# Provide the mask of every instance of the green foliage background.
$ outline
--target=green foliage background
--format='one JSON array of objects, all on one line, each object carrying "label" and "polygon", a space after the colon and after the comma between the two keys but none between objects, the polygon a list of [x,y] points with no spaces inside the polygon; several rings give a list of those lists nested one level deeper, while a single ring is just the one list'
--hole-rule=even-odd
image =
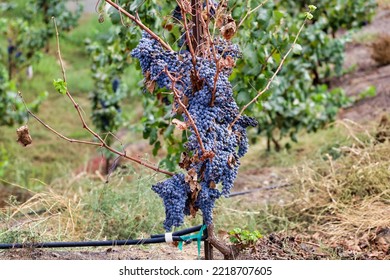
[{"label": "green foliage background", "polygon": [[[272,142],[277,151],[282,148],[280,142],[283,138],[287,137],[296,142],[300,131],[314,132],[333,121],[339,108],[350,104],[351,100],[347,98],[342,89],[328,89],[329,78],[341,74],[344,58],[344,47],[349,38],[348,34],[336,36],[337,31],[346,28],[353,28],[362,26],[373,16],[376,5],[374,0],[366,1],[314,1],[318,8],[314,13],[314,18],[305,28],[291,57],[287,61],[271,88],[257,104],[251,106],[248,112],[259,121],[259,125],[252,138],[255,142],[260,134],[268,139],[268,150],[272,149]],[[249,16],[234,38],[234,42],[241,46],[243,56],[236,66],[232,79],[238,102],[241,107],[249,102],[266,84],[277,68],[282,58],[289,48],[296,35],[305,15],[307,8],[304,1],[295,1],[281,0],[267,3]],[[171,122],[172,116],[168,98],[160,98],[161,89],[156,89],[155,94],[158,98],[153,97],[144,89],[143,93],[135,91],[131,93],[133,99],[141,94],[144,106],[144,115],[141,121],[145,127],[143,135],[153,146],[155,155],[160,148],[166,149],[168,155],[160,164],[174,171],[183,148],[186,135],[175,135]],[[176,26],[171,16],[174,6],[165,5],[162,1],[120,1],[123,7],[133,13],[137,11],[140,18],[154,31],[174,46],[180,38],[180,26]],[[110,10],[110,19],[115,26],[110,31],[109,45],[105,47],[100,46],[100,51],[104,51],[106,57],[112,56],[113,50],[125,50],[120,61],[132,61],[128,54],[139,37],[140,31],[132,26],[128,27],[117,27],[127,23],[116,11]],[[94,93],[97,95],[106,96],[109,103],[116,107],[118,103],[109,101],[123,99],[125,95],[110,92],[110,83],[119,72],[104,70],[106,81],[100,80],[104,94]],[[236,1],[232,7],[232,14],[237,23],[244,15],[243,11],[256,8],[260,4],[256,1]],[[116,122],[103,129],[112,131],[120,126],[119,115],[115,115]],[[95,64],[105,60],[101,52],[98,57],[92,54]],[[100,106],[95,106],[94,116],[101,113]],[[99,121],[99,117],[95,117],[95,122],[99,127],[103,128]],[[130,34],[119,30],[119,28],[131,30]],[[168,24],[174,28],[169,31],[164,29]],[[108,115],[113,109],[105,109]],[[122,68],[122,62],[117,66]],[[286,147],[291,147],[287,142]]]}]

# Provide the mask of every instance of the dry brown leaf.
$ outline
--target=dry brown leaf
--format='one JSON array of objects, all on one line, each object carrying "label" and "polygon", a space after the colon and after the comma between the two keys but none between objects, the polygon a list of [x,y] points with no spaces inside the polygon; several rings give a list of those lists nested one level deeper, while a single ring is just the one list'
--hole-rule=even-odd
[{"label": "dry brown leaf", "polygon": [[18,137],[17,142],[24,146],[26,146],[32,143],[32,138],[30,134],[29,133],[28,126],[26,125],[23,126],[17,129],[17,135]]},{"label": "dry brown leaf", "polygon": [[220,14],[220,15],[217,16],[216,23],[217,28],[221,29],[224,24],[225,20],[224,21],[224,16]]},{"label": "dry brown leaf", "polygon": [[172,31],[173,27],[173,24],[171,23],[165,23],[163,26],[163,28],[169,31],[169,32]]},{"label": "dry brown leaf", "polygon": [[180,167],[186,170],[189,168],[192,162],[191,158],[189,158],[187,153],[185,152],[184,151],[181,155],[180,161],[179,164]]},{"label": "dry brown leaf", "polygon": [[227,40],[231,40],[235,34],[236,32],[236,23],[233,21],[228,23],[223,26],[222,25],[221,32],[222,36]]},{"label": "dry brown leaf", "polygon": [[197,190],[198,188],[200,191],[200,186],[197,180],[198,180],[196,170],[193,168],[189,170],[185,177],[185,182],[189,184],[191,192],[193,192]]},{"label": "dry brown leaf", "polygon": [[150,93],[153,93],[155,89],[156,83],[155,81],[151,80],[150,79],[150,73],[148,70],[145,74],[145,78],[144,82],[145,86]]},{"label": "dry brown leaf", "polygon": [[232,154],[228,156],[228,160],[227,162],[230,168],[233,168],[236,164],[236,160],[235,158]]},{"label": "dry brown leaf", "polygon": [[172,122],[172,124],[176,126],[176,128],[179,128],[177,129],[184,131],[182,130],[187,130],[188,127],[186,123],[177,119],[173,119]]},{"label": "dry brown leaf", "polygon": [[222,68],[233,68],[235,64],[234,59],[230,56],[225,57],[227,58],[221,58],[219,61],[219,67]]},{"label": "dry brown leaf", "polygon": [[197,174],[196,170],[193,168],[189,170],[185,177],[185,182],[189,184],[191,192],[189,207],[190,207],[190,213],[194,218],[198,209],[198,208],[194,206],[197,199],[197,197],[201,189],[201,186],[198,181]]}]

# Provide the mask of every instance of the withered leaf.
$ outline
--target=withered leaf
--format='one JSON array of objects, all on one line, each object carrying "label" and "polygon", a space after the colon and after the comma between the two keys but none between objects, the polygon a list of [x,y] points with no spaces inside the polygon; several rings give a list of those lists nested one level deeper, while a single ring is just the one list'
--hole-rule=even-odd
[{"label": "withered leaf", "polygon": [[178,128],[180,130],[187,130],[188,127],[186,123],[175,118],[175,119],[172,120],[172,124],[176,126],[176,128]]},{"label": "withered leaf", "polygon": [[17,129],[17,135],[18,137],[17,142],[24,146],[26,146],[32,143],[32,138],[30,134],[29,133],[28,126],[26,125],[23,126]]},{"label": "withered leaf", "polygon": [[228,40],[232,39],[236,32],[236,23],[233,21],[226,24],[222,27],[220,31],[221,31],[222,36],[227,40]]},{"label": "withered leaf", "polygon": [[224,21],[224,16],[222,15],[218,15],[216,20],[216,24],[217,28],[221,29],[220,28],[224,25],[225,19]]},{"label": "withered leaf", "polygon": [[190,166],[192,162],[191,158],[189,158],[188,154],[185,152],[184,151],[181,155],[180,161],[179,164],[180,167],[187,170]]},{"label": "withered leaf", "polygon": [[151,80],[150,79],[150,73],[148,70],[145,74],[145,76],[144,83],[147,90],[151,93],[153,93],[155,89],[156,83],[155,81]]},{"label": "withered leaf", "polygon": [[196,200],[199,193],[201,189],[201,185],[198,182],[197,173],[194,167],[188,171],[188,172],[185,177],[185,181],[189,184],[191,192],[191,194],[189,198],[189,203],[190,213],[194,218],[198,209],[195,205]]},{"label": "withered leaf", "polygon": [[189,206],[190,210],[190,214],[194,219],[196,216],[196,214],[198,210],[198,208],[194,206],[194,203],[192,203],[189,205],[190,207]]},{"label": "withered leaf", "polygon": [[163,28],[169,31],[171,31],[173,28],[173,24],[171,23],[167,23],[163,25]]},{"label": "withered leaf", "polygon": [[235,64],[234,59],[230,56],[229,55],[225,58],[221,58],[219,61],[219,67],[224,68],[233,68]]},{"label": "withered leaf", "polygon": [[195,168],[191,168],[187,173],[185,177],[185,182],[189,184],[190,186],[191,191],[193,191],[197,188],[199,184],[197,180],[197,174]]},{"label": "withered leaf", "polygon": [[232,154],[228,156],[228,160],[227,162],[230,168],[233,168],[236,164],[236,160],[235,158]]}]

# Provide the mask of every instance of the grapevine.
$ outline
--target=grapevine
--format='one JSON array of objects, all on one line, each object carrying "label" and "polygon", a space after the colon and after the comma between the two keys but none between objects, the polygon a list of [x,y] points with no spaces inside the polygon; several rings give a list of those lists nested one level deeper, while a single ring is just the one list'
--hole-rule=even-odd
[{"label": "grapevine", "polygon": [[29,114],[52,132],[68,142],[98,146],[146,167],[171,177],[152,186],[153,190],[163,199],[166,217],[164,223],[165,230],[169,231],[174,227],[182,225],[186,215],[194,216],[201,210],[204,222],[208,225],[208,241],[226,256],[232,256],[232,251],[215,238],[213,224],[213,209],[218,198],[229,195],[236,179],[241,158],[248,152],[247,128],[257,126],[257,120],[243,114],[246,109],[268,90],[285,61],[296,45],[297,40],[308,18],[312,17],[311,13],[307,12],[301,28],[297,31],[289,49],[284,54],[276,71],[263,90],[259,90],[257,96],[240,110],[233,95],[233,87],[229,79],[238,60],[242,55],[239,47],[231,41],[237,31],[237,27],[227,7],[227,1],[218,2],[194,0],[190,1],[182,0],[176,2],[179,8],[175,9],[175,19],[180,27],[182,40],[177,40],[177,50],[141,22],[139,18],[131,15],[121,7],[109,0],[105,0],[142,29],[142,36],[137,46],[131,52],[131,56],[138,60],[144,77],[145,88],[153,93],[157,87],[159,92],[171,97],[166,101],[171,103],[172,124],[187,134],[181,159],[178,165],[182,168],[181,172],[171,173],[113,148],[98,134],[87,126],[80,108],[67,88],[64,66],[61,58],[58,35],[57,36],[58,54],[64,79],[55,80],[56,89],[71,100],[85,129],[99,141],[87,141],[68,138],[47,125],[27,108]]}]

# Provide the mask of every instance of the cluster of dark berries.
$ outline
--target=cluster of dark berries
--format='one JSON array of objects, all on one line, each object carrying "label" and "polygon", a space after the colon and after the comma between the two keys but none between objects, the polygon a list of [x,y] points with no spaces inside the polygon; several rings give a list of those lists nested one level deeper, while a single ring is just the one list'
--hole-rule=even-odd
[{"label": "cluster of dark berries", "polygon": [[[218,71],[215,59],[210,58],[196,57],[196,66],[194,67],[189,51],[174,52],[165,50],[158,42],[147,33],[143,33],[142,39],[137,47],[132,51],[131,55],[139,60],[145,79],[150,82],[155,82],[159,87],[179,93],[181,99],[187,99],[186,108],[193,120],[203,144],[204,150],[200,145],[197,135],[186,114],[181,113],[183,120],[188,124],[188,128],[191,132],[185,145],[187,155],[191,155],[192,159],[185,171],[194,170],[197,175],[198,193],[193,206],[201,210],[206,224],[212,224],[212,212],[216,201],[219,197],[229,195],[237,175],[240,159],[248,150],[248,141],[246,131],[247,126],[256,126],[257,122],[251,118],[243,115],[231,128],[230,125],[239,114],[239,109],[233,97],[232,85],[229,81],[232,65]],[[190,214],[189,207],[192,192],[189,183],[184,174],[178,174],[153,186],[152,189],[163,199],[166,213],[166,219],[163,225],[168,232],[173,226],[180,226],[183,222],[184,216]],[[234,61],[240,56],[239,48],[226,40],[218,39],[215,48],[218,58]],[[194,90],[194,76],[195,70],[201,85],[200,90]],[[175,99],[173,106],[175,109],[180,108]],[[173,83],[168,74],[178,80]],[[204,152],[207,152],[210,156],[206,156]],[[217,71],[219,73],[216,80]]]}]

